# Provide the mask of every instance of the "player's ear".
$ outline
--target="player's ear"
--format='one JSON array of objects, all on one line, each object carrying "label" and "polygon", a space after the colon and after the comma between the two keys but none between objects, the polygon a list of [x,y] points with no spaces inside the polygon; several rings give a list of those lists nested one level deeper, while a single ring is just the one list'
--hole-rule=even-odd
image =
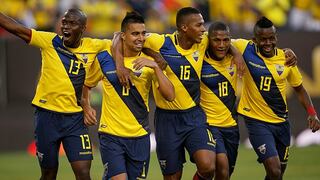
[{"label": "player's ear", "polygon": [[120,32],[120,36],[123,41],[125,40],[125,33],[124,32]]},{"label": "player's ear", "polygon": [[186,24],[182,24],[181,26],[181,30],[185,32],[186,32],[188,28]]}]

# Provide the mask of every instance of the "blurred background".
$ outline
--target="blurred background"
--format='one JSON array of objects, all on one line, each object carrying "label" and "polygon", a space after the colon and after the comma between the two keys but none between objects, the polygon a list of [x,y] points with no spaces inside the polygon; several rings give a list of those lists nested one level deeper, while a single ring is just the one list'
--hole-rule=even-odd
[{"label": "blurred background", "polygon": [[[231,28],[232,38],[251,38],[253,26],[258,17],[265,16],[272,20],[278,29],[279,48],[287,47],[293,49],[299,59],[298,65],[303,75],[304,85],[313,100],[316,110],[320,114],[320,0],[67,0],[0,0],[0,11],[28,27],[46,31],[52,31],[60,33],[60,18],[67,9],[77,7],[83,10],[88,15],[88,22],[86,36],[98,38],[111,38],[114,32],[120,30],[120,24],[127,11],[135,10],[141,13],[146,19],[146,27],[149,32],[172,33],[175,29],[175,18],[177,10],[182,7],[191,6],[198,8],[202,13],[207,25],[214,21],[219,20],[226,22]],[[25,151],[32,145],[34,124],[33,117],[34,109],[31,104],[38,78],[41,64],[40,50],[27,45],[22,41],[0,28],[0,116],[1,128],[0,135],[1,139],[0,148],[0,153],[17,152]],[[307,128],[307,115],[297,99],[293,91],[289,87],[288,92],[289,118],[292,125],[293,144],[300,147],[304,147],[314,144],[320,144],[320,133],[311,133]],[[100,111],[101,100],[100,89],[96,88],[92,94],[93,105]],[[247,139],[247,132],[240,118],[241,142],[246,145]],[[96,133],[97,127],[91,127],[90,132],[94,146],[98,146],[98,139]],[[153,129],[153,117],[154,103],[151,99],[150,122]]]}]

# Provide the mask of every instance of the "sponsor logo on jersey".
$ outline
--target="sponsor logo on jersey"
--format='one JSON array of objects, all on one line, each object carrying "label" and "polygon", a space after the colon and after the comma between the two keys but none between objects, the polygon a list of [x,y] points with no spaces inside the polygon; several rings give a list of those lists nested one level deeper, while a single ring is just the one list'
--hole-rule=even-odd
[{"label": "sponsor logo on jersey", "polygon": [[40,99],[39,102],[45,104],[47,101],[48,100]]},{"label": "sponsor logo on jersey", "polygon": [[261,69],[266,69],[266,67],[258,64],[253,63],[255,62],[249,61],[249,64],[254,67]]}]

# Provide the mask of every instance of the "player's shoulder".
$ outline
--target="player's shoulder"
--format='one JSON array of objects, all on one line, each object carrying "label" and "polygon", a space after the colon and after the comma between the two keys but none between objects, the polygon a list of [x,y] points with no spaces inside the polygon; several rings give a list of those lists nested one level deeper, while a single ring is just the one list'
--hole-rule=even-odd
[{"label": "player's shoulder", "polygon": [[41,31],[33,29],[31,29],[31,36],[34,37],[40,36],[45,37],[52,38],[58,35],[57,33],[45,31]]},{"label": "player's shoulder", "polygon": [[98,39],[86,37],[82,38],[82,40],[83,44],[82,44],[84,47],[98,51],[102,51],[102,50],[110,48],[112,44],[112,41],[108,39]]}]

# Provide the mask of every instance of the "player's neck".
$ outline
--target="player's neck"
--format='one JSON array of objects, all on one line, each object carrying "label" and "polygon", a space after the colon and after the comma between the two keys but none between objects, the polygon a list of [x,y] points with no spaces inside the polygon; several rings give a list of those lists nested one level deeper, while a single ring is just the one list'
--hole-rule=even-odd
[{"label": "player's neck", "polygon": [[187,37],[180,33],[181,34],[177,33],[176,36],[177,43],[182,49],[187,50],[191,48],[193,46],[194,42],[190,41]]},{"label": "player's neck", "polygon": [[134,57],[140,55],[138,54],[142,52],[133,51],[126,48],[124,48],[124,57]]}]

